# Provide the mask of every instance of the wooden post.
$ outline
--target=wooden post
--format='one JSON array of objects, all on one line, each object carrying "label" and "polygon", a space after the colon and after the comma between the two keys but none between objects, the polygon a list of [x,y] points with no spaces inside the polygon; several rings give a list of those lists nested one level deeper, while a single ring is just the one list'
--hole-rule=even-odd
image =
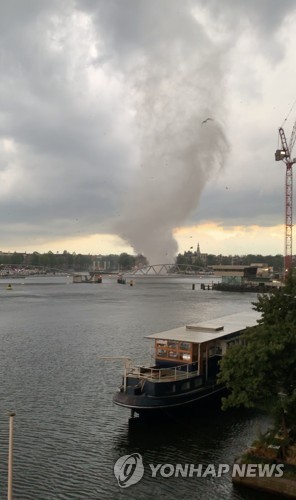
[{"label": "wooden post", "polygon": [[126,392],[127,386],[127,368],[126,363],[125,361],[124,370],[124,392]]},{"label": "wooden post", "polygon": [[8,500],[12,500],[13,480],[13,428],[15,412],[10,412],[9,417],[9,444],[8,465],[8,494],[7,496]]},{"label": "wooden post", "polygon": [[202,375],[203,373],[203,349],[201,344],[198,344],[198,375]]}]

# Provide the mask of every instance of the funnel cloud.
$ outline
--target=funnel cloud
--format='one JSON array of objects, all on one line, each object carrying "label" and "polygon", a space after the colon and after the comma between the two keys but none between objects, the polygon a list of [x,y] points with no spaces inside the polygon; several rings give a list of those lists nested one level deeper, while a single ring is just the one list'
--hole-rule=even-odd
[{"label": "funnel cloud", "polygon": [[123,207],[120,217],[115,223],[114,230],[134,248],[135,252],[144,254],[152,264],[173,262],[178,250],[177,243],[173,236],[174,229],[181,225],[198,205],[200,195],[207,181],[218,173],[224,165],[229,148],[222,122],[225,115],[223,93],[223,60],[220,48],[212,42],[194,16],[191,2],[165,2],[137,5],[137,26],[141,26],[141,17],[146,26],[146,34],[151,32],[150,39],[137,38],[138,33],[132,32],[131,41],[134,45],[134,51],[129,47],[128,55],[123,52],[121,62],[127,69],[127,82],[134,110],[135,136],[138,146],[138,163],[134,171],[133,180],[124,196]]}]

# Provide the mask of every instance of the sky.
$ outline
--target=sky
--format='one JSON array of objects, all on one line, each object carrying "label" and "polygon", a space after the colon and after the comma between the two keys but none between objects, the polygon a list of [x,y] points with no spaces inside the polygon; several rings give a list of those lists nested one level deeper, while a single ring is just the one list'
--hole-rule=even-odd
[{"label": "sky", "polygon": [[227,255],[264,254],[284,254],[285,191],[285,164],[275,161],[274,154],[279,145],[278,128],[282,126],[289,141],[296,117],[296,68],[294,61],[296,6],[294,0],[248,0],[91,0],[11,0],[0,4],[0,251],[65,251],[97,254],[144,253],[152,264],[173,262],[175,255],[200,246],[202,252]]}]

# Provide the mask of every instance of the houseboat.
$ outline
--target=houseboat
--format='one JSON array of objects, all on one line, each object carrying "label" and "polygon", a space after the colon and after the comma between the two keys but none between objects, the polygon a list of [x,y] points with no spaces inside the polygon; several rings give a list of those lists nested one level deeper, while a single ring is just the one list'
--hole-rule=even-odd
[{"label": "houseboat", "polygon": [[226,388],[217,382],[217,375],[219,371],[219,361],[229,347],[234,344],[240,342],[240,337],[247,327],[257,326],[260,314],[252,310],[235,314],[205,322],[189,324],[181,327],[147,336],[154,344],[154,361],[152,366],[136,366],[126,357],[122,382],[112,401],[117,405],[130,409],[133,417],[135,412],[142,416],[161,410],[167,410],[176,409],[200,401],[205,402],[216,397],[221,397]]}]

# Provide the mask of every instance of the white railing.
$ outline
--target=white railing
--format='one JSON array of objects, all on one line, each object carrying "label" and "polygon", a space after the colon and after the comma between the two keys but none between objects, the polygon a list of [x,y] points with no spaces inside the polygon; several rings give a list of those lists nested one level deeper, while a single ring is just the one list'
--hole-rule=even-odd
[{"label": "white railing", "polygon": [[149,381],[158,382],[174,381],[192,378],[200,375],[197,362],[165,368],[155,368],[143,366],[138,366],[134,365],[130,358],[124,356],[106,357],[104,356],[99,359],[112,360],[119,360],[124,363],[123,384],[123,390],[126,391],[127,387],[127,377],[134,377],[144,381],[149,380]]},{"label": "white railing", "polygon": [[195,377],[195,376],[199,375],[199,371],[197,368],[197,363],[191,363],[179,365],[175,367],[161,368],[153,368],[142,366],[130,366],[126,369],[125,373],[125,377],[132,376],[145,380],[150,380],[155,382],[166,381],[173,381]]}]

